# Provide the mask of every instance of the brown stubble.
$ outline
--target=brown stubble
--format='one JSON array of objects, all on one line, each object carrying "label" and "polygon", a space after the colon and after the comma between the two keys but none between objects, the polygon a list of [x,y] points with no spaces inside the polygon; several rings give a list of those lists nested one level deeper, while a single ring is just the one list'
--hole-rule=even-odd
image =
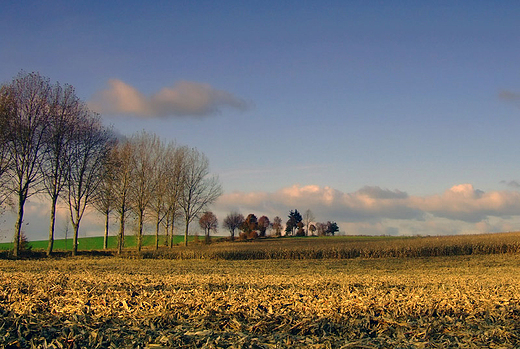
[{"label": "brown stubble", "polygon": [[520,256],[511,254],[422,258],[396,258],[333,260],[263,260],[259,261],[175,260],[132,260],[116,258],[82,258],[40,261],[0,261],[0,344],[25,346],[51,344],[61,347],[85,346],[90,347],[126,346],[171,347],[237,347],[257,345],[263,347],[437,347],[490,346],[515,347],[519,345],[520,283],[517,279],[520,269]]}]

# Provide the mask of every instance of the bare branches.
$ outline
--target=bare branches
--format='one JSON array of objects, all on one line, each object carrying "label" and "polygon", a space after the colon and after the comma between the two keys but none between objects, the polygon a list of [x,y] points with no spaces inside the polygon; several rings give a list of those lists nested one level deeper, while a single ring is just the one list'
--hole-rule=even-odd
[{"label": "bare branches", "polygon": [[0,94],[2,100],[0,103],[0,209],[2,209],[4,204],[9,201],[11,192],[10,183],[12,172],[12,158],[9,151],[9,145],[8,143],[10,135],[10,129],[9,120],[12,106],[10,104],[8,98],[4,98],[3,87]]},{"label": "bare branches", "polygon": [[165,196],[166,215],[163,224],[165,226],[166,234],[169,238],[168,245],[173,248],[173,234],[176,220],[180,215],[179,199],[183,191],[184,179],[184,165],[189,149],[185,147],[174,148],[173,144],[169,145],[168,155],[169,161],[167,161],[167,172],[168,174],[166,180],[167,183],[166,187]]},{"label": "bare branches", "polygon": [[115,193],[115,185],[117,174],[116,162],[114,156],[115,140],[105,159],[102,171],[99,185],[93,196],[92,205],[98,212],[104,215],[105,221],[104,241],[103,246],[104,250],[108,248],[108,242],[109,228],[110,214],[114,209],[116,204]]},{"label": "bare branches", "polygon": [[111,155],[114,166],[118,169],[114,173],[113,194],[115,203],[115,207],[119,220],[118,247],[118,253],[120,254],[124,245],[125,223],[128,212],[131,208],[129,195],[130,187],[134,172],[131,162],[132,152],[131,144],[127,140],[121,141],[112,149]]},{"label": "bare branches", "polygon": [[159,243],[159,229],[161,224],[165,227],[168,243],[171,247],[173,243],[173,228],[177,217],[181,212],[186,222],[185,239],[187,243],[188,225],[222,194],[222,189],[216,177],[209,177],[209,164],[207,158],[197,150],[184,147],[177,147],[172,142],[165,147],[157,136],[144,133],[140,133],[121,143],[115,149],[113,155],[117,164],[116,179],[113,186],[113,192],[120,221],[119,252],[121,252],[123,244],[125,218],[128,211],[132,211],[136,218],[138,226],[137,245],[139,251],[142,247],[142,236],[144,232],[144,224],[150,213],[155,221],[156,249]]},{"label": "bare branches", "polygon": [[218,220],[216,216],[211,211],[207,211],[200,217],[199,222],[200,227],[204,230],[205,234],[205,242],[208,243],[210,242],[210,233],[212,230],[215,234],[217,232],[218,224]]},{"label": "bare branches", "polygon": [[304,219],[305,227],[306,227],[305,234],[308,235],[313,235],[311,234],[310,233],[310,225],[315,219],[314,215],[310,209],[307,209],[304,214],[303,221]]},{"label": "bare branches", "polygon": [[276,216],[273,220],[272,227],[274,231],[274,235],[279,237],[280,236],[281,236],[283,226],[282,219],[278,216]]},{"label": "bare branches", "polygon": [[86,110],[84,118],[77,124],[70,152],[68,171],[67,190],[71,221],[74,231],[73,256],[77,251],[77,243],[79,227],[80,222],[84,214],[86,207],[90,205],[94,199],[94,195],[100,184],[103,177],[103,167],[108,154],[111,135],[101,124],[99,117]]},{"label": "bare branches", "polygon": [[209,164],[207,158],[197,150],[184,147],[177,147],[172,143],[165,146],[156,135],[143,132],[121,141],[116,145],[111,132],[104,128],[99,115],[92,113],[76,95],[73,87],[69,85],[51,84],[48,79],[34,73],[21,72],[12,82],[0,87],[0,208],[11,198],[17,198],[18,210],[14,236],[14,255],[18,257],[25,204],[28,198],[36,193],[45,192],[51,200],[48,254],[53,252],[56,208],[60,196],[68,203],[74,233],[73,255],[77,252],[77,241],[80,222],[88,207],[92,205],[105,215],[105,249],[107,245],[109,215],[112,210],[117,211],[120,224],[118,248],[120,253],[124,243],[125,220],[130,210],[135,214],[138,224],[138,250],[141,249],[144,222],[152,211],[156,226],[156,247],[158,247],[159,228],[162,223],[172,238],[175,220],[183,213],[186,224],[186,243],[189,224],[222,194],[222,190],[217,178],[209,176]]},{"label": "bare branches", "polygon": [[63,88],[57,83],[52,88],[49,116],[49,126],[46,133],[44,160],[41,165],[43,177],[43,186],[51,201],[50,223],[49,230],[49,242],[47,252],[48,256],[52,253],[54,240],[55,223],[56,205],[62,189],[66,186],[68,175],[70,156],[71,153],[70,148],[73,144],[74,138],[74,132],[78,122],[85,112],[85,107],[76,95],[73,86],[67,85]]},{"label": "bare branches", "polygon": [[[169,229],[173,222],[173,218],[169,211],[172,209],[171,203],[176,203],[176,196],[177,188],[175,179],[177,175],[175,170],[176,166],[176,154],[178,150],[173,142],[166,146],[161,143],[157,150],[157,157],[158,161],[154,171],[154,179],[156,183],[155,191],[149,205],[155,219],[155,249],[159,248],[159,233],[161,224],[164,224],[166,229],[166,236],[169,236]],[[169,196],[173,193],[173,199]]]},{"label": "bare branches", "polygon": [[133,151],[133,155],[131,161],[134,174],[129,188],[130,202],[138,220],[138,228],[137,245],[138,251],[141,251],[142,245],[143,226],[145,218],[145,212],[150,205],[155,195],[157,195],[157,190],[159,183],[160,164],[162,160],[162,155],[163,147],[159,139],[156,135],[143,132],[133,136],[130,140]]},{"label": "bare branches", "polygon": [[244,216],[241,214],[237,212],[232,212],[224,219],[223,226],[230,231],[231,240],[234,240],[235,235],[235,231],[241,227],[244,222]]},{"label": "bare branches", "polygon": [[21,230],[26,200],[41,189],[40,185],[44,177],[41,168],[44,159],[46,134],[49,123],[50,105],[52,98],[52,88],[48,79],[42,77],[38,74],[21,72],[11,83],[2,87],[0,91],[0,104],[5,118],[4,122],[9,130],[6,136],[7,140],[5,144],[10,159],[10,163],[8,168],[10,173],[9,190],[17,199],[18,209],[18,217],[15,224],[14,243],[14,256],[17,257],[19,253]]},{"label": "bare branches", "polygon": [[190,149],[187,153],[183,174],[183,189],[179,198],[179,205],[183,212],[185,221],[184,242],[186,246],[188,242],[189,225],[199,214],[205,210],[207,206],[215,202],[222,193],[222,188],[217,177],[209,177],[209,162],[205,155],[194,149]]}]

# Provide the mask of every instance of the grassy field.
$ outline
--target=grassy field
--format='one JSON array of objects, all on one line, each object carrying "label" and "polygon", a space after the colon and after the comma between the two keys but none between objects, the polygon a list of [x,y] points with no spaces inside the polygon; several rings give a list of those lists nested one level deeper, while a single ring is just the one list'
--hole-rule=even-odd
[{"label": "grassy field", "polygon": [[[87,237],[78,239],[78,250],[88,251],[95,250],[102,250],[104,238],[102,237]],[[68,250],[68,251],[72,250],[72,245],[73,241],[71,237],[68,239],[57,239],[54,243],[54,249],[62,251]],[[46,250],[48,245],[48,240],[42,241],[29,241],[30,249],[39,250]],[[136,245],[136,236],[130,235],[125,237],[125,247],[130,248],[134,248]],[[149,235],[143,235],[143,244],[146,246],[151,246],[155,244],[155,236]],[[108,249],[117,249],[117,236],[109,236],[108,241]],[[0,243],[0,250],[7,250],[12,249],[12,243]],[[180,243],[184,241],[184,237],[180,235],[174,235],[174,243]],[[164,245],[165,241],[165,237],[160,235],[160,244]]]},{"label": "grassy field", "polygon": [[[83,251],[98,250],[103,249],[103,244],[104,238],[100,236],[90,237],[79,238],[78,249]],[[334,238],[338,240],[343,239],[351,241],[366,241],[387,240],[393,238],[386,236],[362,236],[352,237],[343,236]],[[72,238],[66,239],[56,239],[54,242],[54,249],[63,251],[72,249]],[[48,240],[39,240],[35,241],[29,241],[28,243],[32,250],[46,250],[48,245]],[[125,247],[130,248],[136,247],[136,237],[133,235],[127,235],[125,238]],[[155,242],[155,235],[143,235],[143,246],[154,246]],[[109,236],[108,241],[108,248],[113,249],[117,248],[117,236]],[[13,243],[0,243],[0,250],[8,250],[13,248]],[[184,241],[184,235],[174,235],[174,244],[178,244]],[[160,234],[159,239],[161,247],[165,245],[165,236]],[[292,240],[294,241],[308,239],[306,238],[298,238]],[[188,240],[192,241],[195,237],[190,235]],[[222,237],[212,237],[214,241]],[[203,240],[203,237],[197,237],[202,240]]]},{"label": "grassy field", "polygon": [[417,258],[372,258],[305,260],[167,260],[117,258],[113,257],[28,260],[0,260],[0,347],[108,348],[135,347],[148,348],[294,348],[516,348],[520,346],[520,254],[502,254]]}]

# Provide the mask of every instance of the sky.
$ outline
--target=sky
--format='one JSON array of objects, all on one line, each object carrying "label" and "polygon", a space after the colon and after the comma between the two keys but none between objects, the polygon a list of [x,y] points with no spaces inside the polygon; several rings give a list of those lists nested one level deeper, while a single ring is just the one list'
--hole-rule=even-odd
[{"label": "sky", "polygon": [[[344,234],[432,235],[478,233],[520,230],[520,160],[518,135],[520,131],[520,5],[514,1],[434,1],[156,1],[152,3],[129,1],[4,1],[0,18],[0,83],[9,83],[21,70],[36,71],[54,81],[74,85],[77,95],[103,116],[105,124],[128,136],[143,129],[167,140],[199,149],[209,158],[212,173],[219,176],[225,193],[211,208],[222,221],[229,211],[287,218],[290,209],[311,210],[317,221],[335,220]],[[32,198],[25,223],[32,236],[47,236],[48,206],[42,198]],[[101,219],[93,214],[85,218],[83,234],[100,232]],[[9,211],[0,230],[0,238],[11,239]]]}]

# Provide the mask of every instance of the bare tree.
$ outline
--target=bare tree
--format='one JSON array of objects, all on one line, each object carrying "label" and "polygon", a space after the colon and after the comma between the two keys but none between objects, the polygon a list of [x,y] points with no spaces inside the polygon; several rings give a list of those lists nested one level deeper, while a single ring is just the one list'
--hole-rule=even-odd
[{"label": "bare tree", "polygon": [[10,172],[12,163],[8,145],[10,135],[9,120],[10,116],[9,112],[10,106],[6,102],[0,103],[0,210],[3,210],[4,204],[9,201],[11,192],[10,191]]},{"label": "bare tree", "polygon": [[155,233],[155,249],[159,248],[159,235],[161,224],[165,225],[165,232],[166,242],[169,246],[172,240],[169,240],[170,227],[174,226],[175,215],[176,207],[177,193],[179,190],[178,178],[180,177],[179,165],[181,165],[179,156],[180,152],[176,147],[175,143],[171,142],[165,147],[162,143],[157,149],[158,162],[154,172],[156,184],[156,190],[150,202],[150,209],[152,210],[155,221],[156,228]]},{"label": "bare tree", "polygon": [[303,217],[306,229],[305,232],[306,235],[309,235],[309,231],[310,225],[314,220],[315,218],[311,210],[309,209],[307,209],[304,214],[304,217]]},{"label": "bare tree", "polygon": [[205,155],[195,149],[191,149],[186,155],[183,172],[183,189],[179,198],[179,206],[183,213],[185,222],[184,245],[188,245],[189,224],[202,212],[222,194],[222,187],[216,177],[209,177],[209,162]]},{"label": "bare tree", "polygon": [[231,240],[234,240],[235,234],[236,229],[240,228],[244,221],[244,216],[241,214],[237,212],[231,212],[231,213],[227,215],[225,219],[224,218],[223,226],[230,231]]},{"label": "bare tree", "polygon": [[102,179],[104,163],[109,151],[109,143],[111,139],[111,134],[103,128],[99,116],[92,114],[84,105],[84,117],[78,122],[73,141],[69,163],[67,186],[67,190],[71,221],[73,228],[73,247],[72,254],[76,256],[77,252],[78,239],[80,222],[84,214],[85,210],[92,202],[96,191]]},{"label": "bare tree", "polygon": [[24,214],[25,203],[30,196],[41,190],[41,183],[43,179],[41,168],[44,159],[45,137],[49,122],[49,104],[52,89],[48,79],[41,76],[37,73],[28,73],[22,72],[12,82],[0,88],[0,102],[3,112],[7,114],[8,127],[10,131],[6,144],[10,158],[12,162],[10,190],[17,199],[18,213],[15,225],[13,254],[16,258],[19,254],[21,230]]},{"label": "bare tree", "polygon": [[132,145],[126,140],[120,140],[112,150],[112,157],[114,165],[117,169],[114,173],[113,193],[114,201],[115,201],[114,205],[119,221],[118,244],[118,253],[121,254],[124,245],[125,225],[127,215],[130,210],[129,195],[130,186],[134,171],[131,163],[132,151]]},{"label": "bare tree", "polygon": [[190,149],[183,147],[175,148],[173,144],[169,145],[170,150],[168,151],[170,159],[167,164],[168,170],[167,183],[165,203],[166,205],[166,216],[163,222],[166,232],[167,242],[171,249],[173,246],[174,229],[176,220],[180,215],[181,210],[179,205],[180,197],[183,191],[184,172],[185,162]]},{"label": "bare tree", "polygon": [[43,179],[43,184],[46,192],[50,198],[51,202],[50,216],[49,237],[47,255],[51,254],[53,250],[55,227],[56,206],[62,190],[65,187],[66,183],[70,152],[68,148],[72,143],[75,124],[83,111],[83,107],[72,86],[66,85],[62,88],[59,84],[55,84],[52,89],[50,104],[49,123],[45,144],[45,156],[42,165]]},{"label": "bare tree", "polygon": [[203,214],[199,220],[199,224],[202,229],[204,230],[205,234],[205,242],[208,243],[210,242],[210,232],[212,231],[216,233],[217,232],[218,224],[218,220],[216,216],[210,211],[208,211]]},{"label": "bare tree", "polygon": [[281,236],[282,228],[282,219],[278,216],[276,216],[273,220],[272,227],[275,232],[275,236]]},{"label": "bare tree", "polygon": [[161,144],[159,138],[154,134],[150,134],[143,132],[133,136],[130,141],[132,144],[133,153],[132,160],[132,166],[134,170],[134,175],[130,187],[130,201],[132,209],[137,217],[138,225],[137,248],[140,252],[142,248],[142,243],[143,227],[145,219],[145,214],[156,192],[157,184],[157,171],[161,158],[160,150]]},{"label": "bare tree", "polygon": [[327,233],[327,229],[328,227],[326,223],[317,222],[316,225],[316,230],[318,235],[321,236],[325,236]]},{"label": "bare tree", "polygon": [[110,213],[114,210],[116,201],[114,195],[114,188],[116,176],[116,160],[114,157],[114,152],[112,148],[108,153],[103,165],[103,169],[101,175],[100,182],[93,198],[92,204],[95,209],[104,216],[105,221],[104,228],[104,234],[103,249],[107,250],[108,246],[109,229]]}]

